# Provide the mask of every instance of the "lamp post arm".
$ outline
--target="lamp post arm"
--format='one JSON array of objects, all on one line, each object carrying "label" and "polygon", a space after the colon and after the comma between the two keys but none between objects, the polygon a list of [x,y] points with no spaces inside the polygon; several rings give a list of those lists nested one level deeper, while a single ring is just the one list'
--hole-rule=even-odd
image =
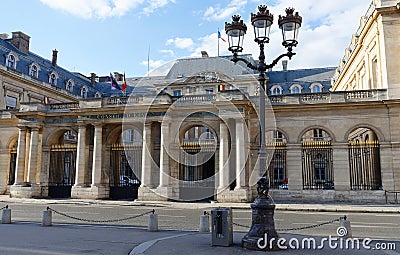
[{"label": "lamp post arm", "polygon": [[235,63],[235,64],[240,61],[244,62],[247,66],[249,68],[253,70],[258,70],[258,67],[255,65],[254,65],[249,61],[247,59],[238,57],[238,54],[237,53],[233,53],[233,58],[230,60]]},{"label": "lamp post arm", "polygon": [[264,69],[266,70],[258,70],[260,69],[258,66],[254,65],[249,61],[247,59],[238,57],[238,54],[236,53],[233,54],[233,58],[230,60],[235,63],[235,64],[240,61],[244,62],[247,66],[249,68],[253,70],[264,71],[269,69],[273,67],[284,57],[288,57],[290,61],[290,59],[297,54],[291,51],[287,51],[289,52],[282,54],[279,56],[269,64],[264,66],[263,67],[262,69],[266,68]]},{"label": "lamp post arm", "polygon": [[289,52],[282,54],[279,56],[274,60],[273,60],[271,64],[266,65],[266,69],[269,69],[275,66],[279,61],[281,59],[284,57],[288,57],[289,59],[289,60],[295,55],[297,54],[291,51],[287,51]]}]

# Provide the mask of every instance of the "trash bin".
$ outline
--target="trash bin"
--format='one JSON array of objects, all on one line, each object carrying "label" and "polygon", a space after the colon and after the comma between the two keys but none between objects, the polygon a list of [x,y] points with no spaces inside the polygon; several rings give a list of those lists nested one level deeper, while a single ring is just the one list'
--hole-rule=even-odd
[{"label": "trash bin", "polygon": [[214,209],[211,211],[212,221],[212,245],[215,246],[231,246],[233,242],[233,238],[232,215],[232,209],[230,208],[217,208],[219,209]]}]

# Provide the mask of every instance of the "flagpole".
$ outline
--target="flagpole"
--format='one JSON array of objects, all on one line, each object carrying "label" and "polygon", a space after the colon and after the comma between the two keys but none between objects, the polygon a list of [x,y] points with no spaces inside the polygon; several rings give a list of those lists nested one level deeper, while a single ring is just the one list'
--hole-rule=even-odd
[{"label": "flagpole", "polygon": [[149,43],[148,52],[148,56],[147,60],[148,60],[147,67],[148,71],[147,69],[148,72],[147,75],[149,78],[149,67],[150,63],[149,65],[150,57],[150,45]]},{"label": "flagpole", "polygon": [[219,29],[218,27],[218,32],[217,36],[218,44],[217,43],[218,47],[218,58],[220,56],[219,51],[220,48],[219,45],[220,47],[219,42],[220,40],[219,35],[220,31],[219,33]]}]

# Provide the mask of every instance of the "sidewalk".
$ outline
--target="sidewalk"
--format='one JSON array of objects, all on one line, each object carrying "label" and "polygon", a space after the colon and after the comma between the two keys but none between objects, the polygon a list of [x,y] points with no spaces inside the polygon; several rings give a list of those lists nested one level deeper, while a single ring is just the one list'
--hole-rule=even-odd
[{"label": "sidewalk", "polygon": [[[105,200],[72,199],[25,199],[11,198],[6,195],[0,195],[0,203],[13,203],[15,202],[20,203],[43,204],[49,205],[54,204],[74,204],[89,205],[94,204],[136,206],[162,207],[177,208],[209,209],[221,207],[230,207],[234,209],[250,209],[250,203],[218,203],[214,202],[208,203],[168,202],[146,201],[127,201]],[[292,203],[276,201],[276,210],[297,211],[335,212],[349,212],[372,213],[400,213],[400,205],[388,204],[378,204],[380,205],[369,204],[363,205],[357,204],[335,203],[337,204],[329,203]]]},{"label": "sidewalk", "polygon": [[[190,231],[170,231],[148,232],[144,229],[131,227],[102,226],[67,224],[56,224],[51,227],[42,227],[36,223],[14,223],[0,225],[0,255],[12,254],[15,255],[32,255],[36,254],[45,255],[49,254],[56,255],[76,255],[80,254],[109,255],[137,255],[146,254],[177,255],[198,254],[202,255],[215,254],[221,255],[236,254],[261,254],[266,252],[249,251],[240,247],[241,240],[245,233],[239,232],[235,232],[233,245],[229,247],[211,246],[211,233],[202,233]],[[320,254],[329,255],[338,254],[338,249],[332,249],[327,245],[319,249],[290,249],[277,253],[302,254]],[[339,250],[340,254],[382,254],[399,255],[400,242],[395,242],[397,250],[389,253],[382,251],[359,249],[343,249]],[[317,237],[305,236],[281,233],[279,237],[283,237],[287,240],[294,238],[301,240],[305,238],[315,238],[318,246],[321,242],[321,237]]]}]

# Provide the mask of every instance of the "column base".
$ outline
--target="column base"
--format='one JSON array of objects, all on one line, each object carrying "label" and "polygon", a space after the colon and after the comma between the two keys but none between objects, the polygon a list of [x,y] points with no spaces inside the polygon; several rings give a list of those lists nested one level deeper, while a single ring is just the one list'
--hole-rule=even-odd
[{"label": "column base", "polygon": [[247,187],[242,187],[244,188],[237,188],[233,190],[231,190],[227,188],[222,190],[218,189],[217,197],[217,201],[220,202],[251,202],[252,200],[252,193],[251,189]]},{"label": "column base", "polygon": [[89,187],[77,186],[73,185],[71,191],[71,198],[76,199],[104,199],[109,198],[109,187],[105,185],[94,185]]},{"label": "column base", "polygon": [[170,200],[168,196],[168,194],[172,194],[172,188],[170,187],[164,187],[152,188],[145,186],[140,186],[138,190],[138,196],[137,200],[140,201],[168,201]]},{"label": "column base", "polygon": [[30,198],[41,197],[41,189],[39,185],[35,184],[30,184],[28,187],[26,184],[22,184],[20,185],[12,185],[10,188],[10,197],[15,198]]}]

